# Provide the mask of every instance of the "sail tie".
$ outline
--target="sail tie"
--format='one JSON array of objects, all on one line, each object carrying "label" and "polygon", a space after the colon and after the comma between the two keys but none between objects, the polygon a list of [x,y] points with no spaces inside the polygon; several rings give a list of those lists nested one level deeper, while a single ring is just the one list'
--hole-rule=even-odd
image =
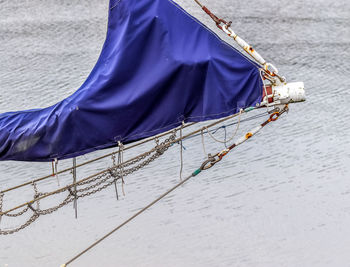
[{"label": "sail tie", "polygon": [[56,157],[53,162],[52,160],[52,176],[55,176],[57,181],[58,186],[60,186],[60,184],[58,176],[58,160]]},{"label": "sail tie", "polygon": [[124,187],[125,183],[124,178],[124,163],[123,165],[124,159],[124,146],[121,141],[118,141],[118,145],[119,149],[118,154],[118,166],[120,166],[120,170],[119,168],[121,181],[122,187],[122,191],[124,197],[125,195],[125,191]]},{"label": "sail tie", "polygon": [[2,213],[3,209],[2,211],[3,207],[3,203],[4,193],[0,193],[0,225],[1,223],[2,217],[3,217]]},{"label": "sail tie", "polygon": [[[114,174],[112,170],[110,170],[110,174],[114,176],[114,186],[117,200],[119,200],[119,197],[117,185],[117,177],[119,176],[115,175]],[[116,167],[117,163],[116,165],[116,157],[114,152],[111,157],[112,157],[112,164],[113,168]]]},{"label": "sail tie", "polygon": [[202,144],[203,152],[205,156],[206,157],[207,157],[206,148],[205,147],[204,132],[203,127],[201,130],[201,138]]},{"label": "sail tie", "polygon": [[183,120],[180,128],[180,181],[182,181],[183,164],[183,129],[185,125],[185,123]]}]

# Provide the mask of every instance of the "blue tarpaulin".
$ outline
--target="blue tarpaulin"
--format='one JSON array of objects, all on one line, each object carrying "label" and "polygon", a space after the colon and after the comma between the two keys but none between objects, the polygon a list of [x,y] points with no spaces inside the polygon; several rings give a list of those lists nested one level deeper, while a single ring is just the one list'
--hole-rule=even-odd
[{"label": "blue tarpaulin", "polygon": [[166,131],[178,126],[183,122],[194,122],[215,119],[237,113],[239,109],[255,105],[261,100],[263,87],[257,66],[187,13],[175,3],[169,0],[111,0],[110,4],[107,37],[97,63],[86,81],[75,93],[64,100],[48,108],[6,113],[0,115],[0,160],[45,161],[74,157],[96,150],[114,146],[120,141],[125,144]]}]

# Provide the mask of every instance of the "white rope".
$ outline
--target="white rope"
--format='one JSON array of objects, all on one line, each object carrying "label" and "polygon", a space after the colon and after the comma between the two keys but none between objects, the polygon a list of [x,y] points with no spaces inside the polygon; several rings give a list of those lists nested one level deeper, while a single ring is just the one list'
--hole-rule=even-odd
[{"label": "white rope", "polygon": [[75,211],[75,217],[77,220],[78,214],[77,197],[77,188],[76,184],[77,178],[76,163],[76,159],[74,156],[73,161],[73,166],[72,173],[73,177],[74,191],[74,196],[75,198],[73,203],[73,207]]},{"label": "white rope", "polygon": [[183,132],[183,128],[185,125],[184,121],[182,121],[182,124],[180,128],[180,162],[181,160],[180,167],[180,181],[182,181],[183,164],[183,137],[182,139],[183,135],[182,136]]},{"label": "white rope", "polygon": [[206,151],[205,145],[204,134],[203,129],[201,129],[201,136],[202,144],[203,152],[206,158],[208,155]]},{"label": "white rope", "polygon": [[[117,183],[117,177],[115,177],[114,182],[114,184],[116,195],[117,200],[119,200],[119,197]],[[111,157],[112,157],[112,166],[115,167],[116,165],[116,160],[115,153],[113,153]]]},{"label": "white rope", "polygon": [[224,141],[222,141],[218,139],[211,133],[210,132],[206,125],[205,127],[204,125],[204,127],[207,131],[207,132],[211,138],[215,141],[220,143],[225,144],[228,142],[232,141],[236,135],[239,129],[240,125],[241,117],[242,112],[243,114],[243,109],[240,109],[239,116],[236,129],[234,133],[231,138],[230,137],[227,141],[226,137]]},{"label": "white rope", "polygon": [[125,183],[124,178],[124,163],[123,165],[124,159],[123,155],[124,153],[124,145],[119,141],[118,140],[118,145],[119,149],[118,154],[118,165],[121,166],[120,169],[121,174],[121,178],[122,190],[123,196],[125,196],[125,191],[124,187]]},{"label": "white rope", "polygon": [[59,188],[60,184],[58,176],[58,160],[56,157],[54,161],[55,171],[55,175],[57,182]]}]

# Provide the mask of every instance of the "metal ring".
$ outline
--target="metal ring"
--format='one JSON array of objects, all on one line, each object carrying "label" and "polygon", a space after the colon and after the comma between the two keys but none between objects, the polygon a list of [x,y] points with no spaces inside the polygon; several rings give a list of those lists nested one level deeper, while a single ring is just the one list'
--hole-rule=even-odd
[{"label": "metal ring", "polygon": [[208,158],[208,160],[204,161],[201,166],[200,168],[201,170],[205,170],[209,169],[215,165],[215,164],[221,160],[220,158],[216,159],[214,158],[216,157],[212,157]]},{"label": "metal ring", "polygon": [[279,112],[273,112],[275,113],[271,114],[270,119],[271,121],[275,121],[279,118],[280,114]]},{"label": "metal ring", "polygon": [[227,25],[226,24],[222,26],[222,29],[228,36],[233,37],[234,37],[234,33],[232,29]]}]

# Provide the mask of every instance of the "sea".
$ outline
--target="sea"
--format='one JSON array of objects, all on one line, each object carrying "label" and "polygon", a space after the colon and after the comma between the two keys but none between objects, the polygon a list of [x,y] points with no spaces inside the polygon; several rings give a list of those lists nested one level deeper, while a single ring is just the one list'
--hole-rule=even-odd
[{"label": "sea", "polygon": [[[232,28],[270,62],[275,64],[288,81],[304,81],[307,95],[307,102],[290,105],[290,111],[230,154],[218,164],[189,181],[150,209],[73,262],[68,266],[141,267],[230,267],[350,267],[350,30],[350,0],[296,0],[292,1],[254,0],[249,2],[228,0],[214,1],[202,0],[215,14],[232,22]],[[106,36],[107,24],[108,0],[0,0],[0,112],[47,107],[65,98],[77,90],[87,77],[97,60]],[[118,201],[113,187],[79,200],[77,204],[77,219],[71,204],[49,215],[42,216],[35,222],[18,233],[0,237],[0,267],[57,267],[66,262],[180,181],[180,145],[174,145],[157,161],[125,178],[124,195],[120,183]],[[51,163],[29,163],[4,161],[0,163],[0,190],[52,173]],[[201,136],[183,142],[183,177],[187,176],[200,166],[207,153],[214,153],[223,149],[224,145],[205,135],[202,142]],[[226,41],[237,48],[234,42],[218,30],[208,16],[191,0],[177,0],[178,4]],[[34,193],[33,185],[8,193],[4,195],[3,210],[30,199]],[[40,192],[71,182],[73,176],[69,173],[51,178],[37,185]],[[95,165],[77,169],[78,179],[112,165],[111,157]],[[8,229],[23,223],[23,218],[3,218],[0,229]],[[267,119],[262,117],[241,125],[236,137]],[[98,152],[77,158],[78,164],[116,149]],[[58,171],[72,165],[72,160],[58,161]],[[134,149],[124,153],[125,159],[143,151]],[[235,125],[226,128],[228,137],[236,131]],[[216,132],[216,139],[223,138],[224,133],[222,128]]]}]

